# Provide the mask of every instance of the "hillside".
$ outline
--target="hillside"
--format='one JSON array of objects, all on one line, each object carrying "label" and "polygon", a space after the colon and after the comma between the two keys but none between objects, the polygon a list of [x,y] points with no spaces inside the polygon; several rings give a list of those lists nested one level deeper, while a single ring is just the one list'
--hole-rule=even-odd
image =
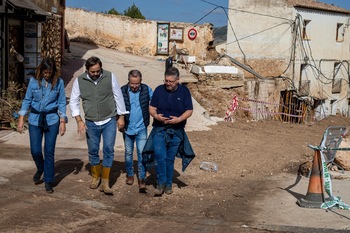
[{"label": "hillside", "polygon": [[220,27],[214,28],[214,45],[220,44],[221,43],[227,40],[227,26],[222,26],[224,27]]}]

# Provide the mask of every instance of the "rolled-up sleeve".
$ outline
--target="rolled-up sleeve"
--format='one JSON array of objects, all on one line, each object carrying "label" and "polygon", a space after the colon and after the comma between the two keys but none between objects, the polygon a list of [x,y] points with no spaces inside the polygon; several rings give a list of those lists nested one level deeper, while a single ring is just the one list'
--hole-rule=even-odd
[{"label": "rolled-up sleeve", "polygon": [[32,101],[33,97],[32,88],[34,80],[35,79],[31,78],[29,83],[28,86],[24,99],[23,99],[21,108],[19,112],[18,113],[19,115],[24,116],[27,114],[28,110],[31,106]]},{"label": "rolled-up sleeve", "polygon": [[124,115],[129,113],[126,109],[123,96],[121,90],[120,86],[116,77],[112,72],[112,85],[113,93],[116,104],[117,114],[120,115]]},{"label": "rolled-up sleeve", "polygon": [[64,82],[60,77],[59,82],[59,89],[58,106],[58,113],[61,118],[65,118],[66,116],[66,96],[64,88]]},{"label": "rolled-up sleeve", "polygon": [[74,81],[71,93],[70,99],[70,103],[69,103],[71,111],[72,117],[74,117],[80,115],[80,91],[79,86],[78,79],[77,77]]}]

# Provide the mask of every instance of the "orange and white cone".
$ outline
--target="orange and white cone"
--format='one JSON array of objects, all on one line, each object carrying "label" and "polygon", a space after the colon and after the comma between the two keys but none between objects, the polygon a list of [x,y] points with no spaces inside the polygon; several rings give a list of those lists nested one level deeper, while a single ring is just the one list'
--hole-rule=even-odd
[{"label": "orange and white cone", "polygon": [[300,207],[309,208],[321,208],[322,203],[326,202],[325,201],[324,190],[322,168],[321,154],[319,150],[316,150],[314,154],[313,162],[312,167],[311,174],[309,182],[308,189],[307,193],[305,197],[298,200],[297,203]]}]

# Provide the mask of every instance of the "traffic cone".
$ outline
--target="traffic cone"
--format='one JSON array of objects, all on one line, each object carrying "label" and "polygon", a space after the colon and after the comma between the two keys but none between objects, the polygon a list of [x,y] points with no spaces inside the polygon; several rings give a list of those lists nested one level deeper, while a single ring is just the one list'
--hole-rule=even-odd
[{"label": "traffic cone", "polygon": [[312,167],[307,193],[305,197],[298,200],[297,203],[300,207],[309,208],[321,208],[321,204],[325,202],[324,191],[323,179],[322,170],[323,172],[322,166],[321,155],[319,150],[315,150]]}]

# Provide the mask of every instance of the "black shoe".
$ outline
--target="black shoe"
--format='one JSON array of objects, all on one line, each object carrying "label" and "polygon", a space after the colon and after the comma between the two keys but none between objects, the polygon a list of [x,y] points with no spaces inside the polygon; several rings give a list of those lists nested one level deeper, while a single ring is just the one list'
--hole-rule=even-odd
[{"label": "black shoe", "polygon": [[51,194],[52,193],[54,192],[52,183],[45,183],[45,188],[46,192]]},{"label": "black shoe", "polygon": [[157,188],[156,188],[154,196],[159,197],[160,195],[161,197],[164,192],[165,190],[165,185],[157,185]]},{"label": "black shoe", "polygon": [[41,177],[43,173],[44,172],[40,172],[38,171],[34,174],[33,178],[33,182],[36,184],[37,184],[41,181]]}]

